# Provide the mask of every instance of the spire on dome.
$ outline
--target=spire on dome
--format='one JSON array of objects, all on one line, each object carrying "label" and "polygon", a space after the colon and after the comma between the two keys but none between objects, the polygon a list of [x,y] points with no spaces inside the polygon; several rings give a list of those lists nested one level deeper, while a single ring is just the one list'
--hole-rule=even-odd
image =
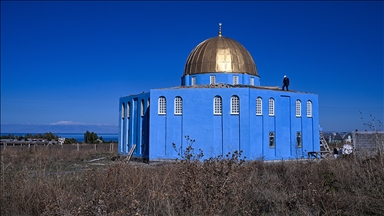
[{"label": "spire on dome", "polygon": [[222,35],[222,26],[221,28],[222,24],[223,23],[219,23],[219,29],[218,36],[221,37]]}]

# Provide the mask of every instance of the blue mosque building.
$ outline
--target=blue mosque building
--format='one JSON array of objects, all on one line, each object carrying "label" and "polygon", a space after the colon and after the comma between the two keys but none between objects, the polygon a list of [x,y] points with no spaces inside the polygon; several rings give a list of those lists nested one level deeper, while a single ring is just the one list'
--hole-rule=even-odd
[{"label": "blue mosque building", "polygon": [[279,87],[261,86],[259,72],[251,55],[238,41],[222,36],[221,28],[217,36],[203,41],[192,50],[187,59],[182,77],[180,86],[157,89],[150,89],[149,92],[121,97],[119,101],[119,126],[118,153],[126,156],[134,144],[133,157],[149,160],[156,160],[180,158],[178,150],[184,151],[192,142],[192,147],[196,150],[201,149],[205,158],[224,156],[237,150],[241,151],[246,160],[254,160],[258,159],[271,160],[292,159],[306,157],[309,152],[320,151],[319,130],[318,98],[316,94],[293,91],[284,91]]}]

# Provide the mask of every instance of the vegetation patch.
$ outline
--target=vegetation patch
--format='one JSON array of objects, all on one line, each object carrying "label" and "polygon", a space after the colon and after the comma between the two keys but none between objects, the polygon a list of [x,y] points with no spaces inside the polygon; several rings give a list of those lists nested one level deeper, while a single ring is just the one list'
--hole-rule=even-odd
[{"label": "vegetation patch", "polygon": [[223,157],[213,158],[203,161],[192,154],[192,147],[183,153],[184,157],[180,160],[162,163],[158,162],[143,163],[131,162],[127,163],[114,152],[110,152],[110,144],[98,144],[96,149],[92,143],[78,148],[74,145],[54,146],[31,149],[16,147],[9,147],[1,152],[1,215],[179,215],[384,215],[384,156],[379,154],[368,158],[351,157],[317,161],[284,161],[273,163],[266,163],[262,161],[244,161],[240,152],[231,153]]}]

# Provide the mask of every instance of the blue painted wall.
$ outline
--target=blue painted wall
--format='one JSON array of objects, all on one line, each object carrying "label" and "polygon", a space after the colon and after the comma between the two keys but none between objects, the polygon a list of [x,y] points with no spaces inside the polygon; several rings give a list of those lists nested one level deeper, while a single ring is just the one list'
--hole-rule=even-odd
[{"label": "blue painted wall", "polygon": [[[241,149],[248,160],[264,158],[265,160],[288,159],[306,157],[308,151],[319,151],[318,96],[314,94],[246,87],[220,88],[210,88],[200,87],[190,88],[176,87],[164,89],[153,89],[146,93],[121,97],[119,103],[119,154],[127,154],[133,144],[138,144],[133,156],[147,158],[151,160],[178,158],[178,152],[173,148],[173,143],[179,148],[185,149],[188,144],[187,136],[195,140],[193,144],[196,154],[198,149],[203,149],[204,158],[214,157]],[[237,95],[240,100],[240,114],[230,114],[231,97]],[[222,115],[214,115],[214,96],[220,96],[222,100]],[[182,115],[174,114],[174,99],[178,96],[182,98]],[[158,99],[162,96],[166,98],[166,114],[158,114]],[[275,116],[268,116],[268,98],[273,98],[275,102]],[[262,97],[262,115],[256,115],[256,97]],[[130,103],[130,117],[122,117],[122,106]],[[296,100],[301,100],[301,117],[296,117]],[[312,101],[312,117],[307,117],[307,100]],[[274,133],[275,144],[273,148],[269,147],[270,132]],[[209,74],[204,74],[201,78],[201,84],[209,80]],[[301,133],[301,147],[297,147],[297,132]],[[141,101],[143,101],[145,115],[141,117]],[[186,87],[188,84],[191,76],[184,76]],[[249,75],[246,75],[246,79],[242,78],[242,82],[247,83],[243,80],[249,80]],[[255,84],[259,85],[258,77],[255,77]],[[233,78],[227,78],[230,85]],[[151,102],[148,110],[147,100]],[[215,79],[219,81],[219,73]]]},{"label": "blue painted wall", "polygon": [[196,78],[196,85],[207,85],[211,84],[210,81],[210,76],[215,76],[216,80],[216,83],[231,84],[232,86],[233,82],[233,76],[238,76],[238,84],[245,85],[250,85],[250,81],[252,77],[254,81],[254,86],[260,86],[260,79],[258,76],[241,73],[206,73],[202,74],[186,75],[182,76],[182,81],[181,85],[184,86],[191,86],[192,84],[192,78]]},{"label": "blue painted wall", "polygon": [[[136,147],[134,153],[135,156],[144,157],[148,157],[149,151],[149,130],[150,132],[149,123],[150,114],[149,112],[148,105],[150,102],[149,97],[149,93],[140,94],[123,97],[120,98],[119,103],[120,110],[119,111],[119,125],[118,148],[118,154],[127,154],[134,144],[136,144]],[[124,105],[124,113],[122,113],[123,109]]]}]

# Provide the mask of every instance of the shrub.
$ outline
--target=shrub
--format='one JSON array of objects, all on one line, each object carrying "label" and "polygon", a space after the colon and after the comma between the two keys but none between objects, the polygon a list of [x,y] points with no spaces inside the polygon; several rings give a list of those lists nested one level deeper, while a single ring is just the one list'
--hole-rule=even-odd
[{"label": "shrub", "polygon": [[[177,215],[384,215],[384,156],[378,155],[368,158],[342,158],[337,160],[265,162],[261,160],[246,162],[241,158],[241,152],[234,152],[223,157],[213,158],[203,161],[192,156],[172,162],[124,163],[118,160],[112,161],[107,158],[118,158],[115,153],[100,149],[96,152],[92,147],[82,148],[78,154],[76,149],[56,148],[18,149],[10,147],[1,152],[1,215]],[[103,166],[91,163],[93,158],[106,158]]]}]

